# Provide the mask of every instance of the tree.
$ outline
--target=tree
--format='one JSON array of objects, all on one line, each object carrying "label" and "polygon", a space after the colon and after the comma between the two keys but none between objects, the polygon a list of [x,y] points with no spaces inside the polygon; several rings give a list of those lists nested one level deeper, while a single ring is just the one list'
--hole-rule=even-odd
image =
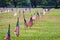
[{"label": "tree", "polygon": [[6,5],[6,0],[2,1],[4,0],[0,0],[0,7],[5,7]]}]

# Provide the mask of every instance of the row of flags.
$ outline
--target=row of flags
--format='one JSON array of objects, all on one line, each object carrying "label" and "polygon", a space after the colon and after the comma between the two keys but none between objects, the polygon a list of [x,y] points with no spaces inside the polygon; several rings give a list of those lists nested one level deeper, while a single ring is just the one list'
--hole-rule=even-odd
[{"label": "row of flags", "polygon": [[24,24],[26,27],[32,27],[33,23],[33,21],[35,21],[37,19],[41,18],[47,13],[51,11],[51,8],[47,8],[49,9],[42,9],[44,10],[40,13],[36,12],[38,13],[34,13],[34,15],[30,17],[30,19],[28,23],[26,20],[24,12],[25,14],[25,11],[23,11],[23,12]]},{"label": "row of flags", "polygon": [[32,17],[30,17],[30,19],[28,23],[28,26],[31,27],[32,27],[33,23]]},{"label": "row of flags", "polygon": [[26,19],[24,17],[24,24],[27,28],[28,26]]},{"label": "row of flags", "polygon": [[29,21],[28,23],[24,17],[24,25],[27,27],[32,27],[33,23],[32,16]]},{"label": "row of flags", "polygon": [[[26,27],[32,27],[33,23],[33,21],[34,21],[38,18],[39,18],[43,17],[44,13],[43,15],[44,12],[43,13],[42,11],[39,15],[38,11],[37,13],[34,13],[34,15],[30,17],[29,21],[27,22],[25,17],[24,10],[23,12],[24,24]],[[16,26],[14,30],[14,34],[18,37],[19,37],[19,31],[20,33],[19,28],[19,16],[17,19]],[[11,40],[10,35],[10,23],[8,29],[7,34],[4,39],[7,40]],[[50,9],[48,9],[48,11],[46,11],[45,9],[42,9],[46,12],[50,11]]]},{"label": "row of flags", "polygon": [[[14,33],[18,38],[19,36],[19,18],[18,18],[15,29],[14,28]],[[8,29],[7,34],[4,39],[7,40],[11,40],[10,35],[10,23]]]},{"label": "row of flags", "polygon": [[[19,18],[18,18],[15,29],[14,28],[14,33],[18,38],[19,36]],[[29,22],[27,24],[25,19],[24,18],[24,23],[26,27],[30,26],[31,28],[33,24],[32,17],[31,17]],[[7,40],[11,40],[10,35],[10,23],[8,29],[7,34],[4,39]]]},{"label": "row of flags", "polygon": [[32,27],[33,23],[32,16],[30,17],[29,22],[27,22],[25,17],[24,10],[23,12],[24,24],[26,27]]}]

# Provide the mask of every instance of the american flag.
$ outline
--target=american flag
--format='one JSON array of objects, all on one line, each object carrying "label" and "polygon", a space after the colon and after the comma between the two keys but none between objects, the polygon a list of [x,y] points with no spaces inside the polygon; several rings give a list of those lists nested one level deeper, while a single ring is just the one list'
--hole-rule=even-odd
[{"label": "american flag", "polygon": [[9,26],[7,34],[5,38],[4,39],[6,40],[10,40],[10,23]]},{"label": "american flag", "polygon": [[14,30],[15,35],[18,37],[19,35],[19,18],[18,18],[15,29]]},{"label": "american flag", "polygon": [[28,26],[28,25],[25,18],[24,19],[24,24],[27,28]]},{"label": "american flag", "polygon": [[28,26],[32,27],[33,23],[32,17],[31,17],[28,23]]}]

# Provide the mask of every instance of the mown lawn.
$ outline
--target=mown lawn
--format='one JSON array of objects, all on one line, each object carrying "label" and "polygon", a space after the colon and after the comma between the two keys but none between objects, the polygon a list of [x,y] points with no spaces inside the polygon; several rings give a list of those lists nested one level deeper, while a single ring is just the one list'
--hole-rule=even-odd
[{"label": "mown lawn", "polygon": [[[20,33],[19,37],[16,37],[14,34],[14,29],[16,25],[17,18],[16,16],[15,18],[11,12],[7,13],[4,13],[0,14],[0,40],[4,40],[5,35],[6,37],[8,26],[8,24],[11,24],[11,40],[60,40],[60,9],[53,9],[52,11],[48,13],[38,20],[36,20],[33,26],[31,27],[33,28],[27,28],[24,26],[22,13],[18,14],[21,16],[19,16],[20,20],[19,19],[20,23]],[[38,9],[32,9],[32,10],[31,14],[30,12],[26,12],[26,15],[25,13],[27,21],[29,21],[29,18],[32,17],[30,16],[34,14],[34,12],[38,11],[39,13],[43,11],[42,10],[41,8],[36,8]]]}]

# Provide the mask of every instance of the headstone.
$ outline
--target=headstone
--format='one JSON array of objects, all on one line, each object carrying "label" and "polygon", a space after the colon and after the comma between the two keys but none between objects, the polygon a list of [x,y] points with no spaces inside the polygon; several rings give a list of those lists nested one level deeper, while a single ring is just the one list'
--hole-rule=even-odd
[{"label": "headstone", "polygon": [[43,15],[45,15],[46,14],[46,10],[44,8],[43,10]]},{"label": "headstone", "polygon": [[17,16],[17,13],[14,13],[14,16]]}]

